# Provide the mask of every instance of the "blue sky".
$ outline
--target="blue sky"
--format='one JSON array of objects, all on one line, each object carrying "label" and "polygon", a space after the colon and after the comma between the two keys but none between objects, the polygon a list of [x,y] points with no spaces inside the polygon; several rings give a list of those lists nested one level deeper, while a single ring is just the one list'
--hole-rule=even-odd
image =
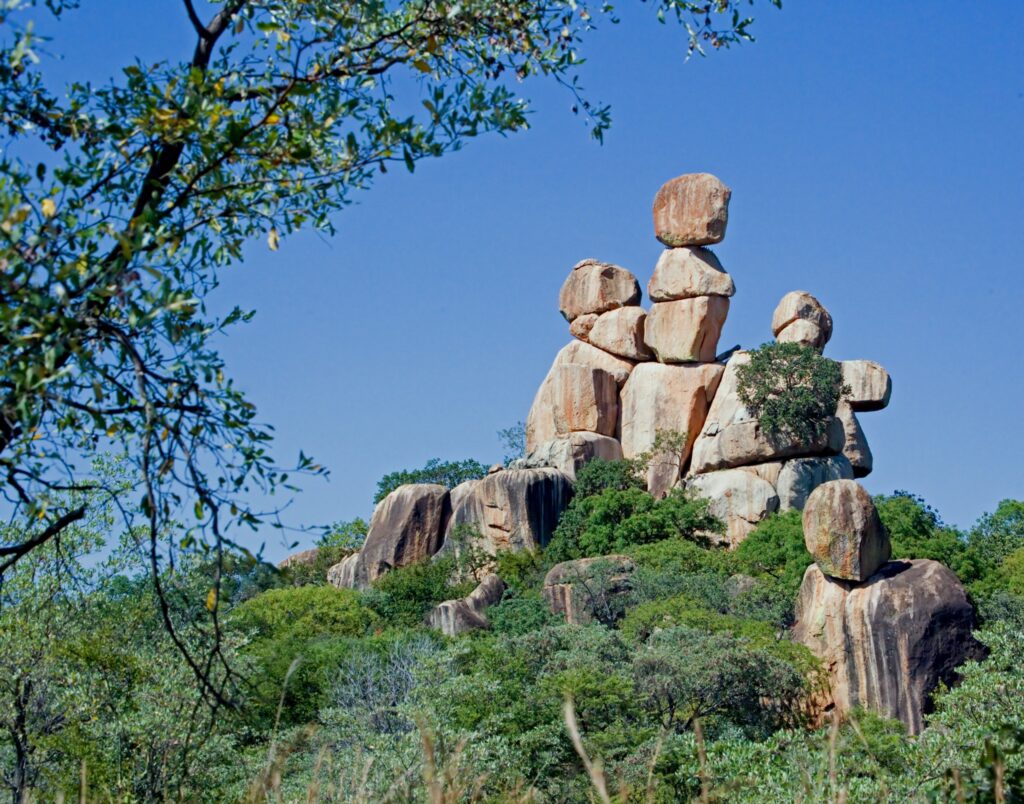
[{"label": "blue sky", "polygon": [[[727,238],[715,250],[738,286],[720,345],[752,347],[770,339],[770,314],[785,291],[802,288],[816,294],[834,315],[835,334],[825,353],[837,359],[869,358],[888,367],[895,386],[889,409],[861,416],[877,467],[864,483],[873,494],[905,488],[922,495],[952,523],[966,526],[1005,497],[1024,498],[1021,348],[1024,344],[1024,91],[1024,2],[992,2],[972,18],[958,2],[822,2],[787,0],[782,11],[755,5],[757,43],[685,62],[685,38],[677,27],[658,25],[647,7],[630,4],[620,26],[605,26],[587,41],[582,79],[591,97],[611,103],[614,122],[603,147],[591,141],[562,90],[539,82],[524,88],[535,109],[530,132],[471,141],[463,151],[419,166],[414,175],[392,170],[337,219],[338,235],[330,240],[304,234],[284,241],[277,253],[255,243],[243,264],[226,272],[215,303],[254,307],[258,316],[222,343],[232,373],[277,430],[282,461],[303,449],[331,468],[330,481],[311,481],[290,509],[292,521],[314,524],[369,514],[376,480],[390,470],[419,466],[432,457],[494,461],[503,454],[495,431],[523,419],[555,353],[570,337],[558,312],[557,291],[574,262],[590,256],[626,266],[646,285],[661,247],[653,235],[649,205],[662,181],[685,172],[712,171],[734,190]],[[115,72],[132,57],[179,59],[189,54],[193,39],[178,2],[146,0],[141,20],[138,1],[106,0],[67,16],[51,49],[65,55],[60,71],[96,81]]]}]

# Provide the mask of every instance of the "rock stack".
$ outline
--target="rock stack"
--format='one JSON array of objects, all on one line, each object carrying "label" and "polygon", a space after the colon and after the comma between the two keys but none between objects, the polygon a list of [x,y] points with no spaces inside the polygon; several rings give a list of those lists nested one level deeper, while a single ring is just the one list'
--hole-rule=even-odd
[{"label": "rock stack", "polygon": [[979,656],[979,646],[973,638],[974,614],[964,589],[954,573],[939,562],[928,560],[890,561],[890,540],[866,491],[853,480],[837,480],[820,485],[808,498],[803,514],[804,541],[815,562],[806,571],[799,594],[792,637],[815,653],[828,673],[831,702],[841,714],[859,705],[903,721],[913,735],[921,730],[930,695],[939,683],[954,682],[954,669],[965,660]]},{"label": "rock stack", "polygon": [[[680,484],[711,500],[713,513],[727,523],[727,543],[736,546],[768,513],[802,506],[813,489],[825,481],[866,476],[872,469],[872,456],[855,413],[886,407],[892,387],[887,373],[878,364],[860,360],[843,362],[843,381],[851,390],[820,437],[812,443],[769,437],[739,399],[737,369],[750,359],[742,350],[716,359],[718,343],[735,289],[734,281],[708,246],[722,241],[725,236],[731,190],[711,174],[689,174],[670,180],[656,194],[653,210],[655,236],[667,247],[657,261],[647,287],[651,305],[648,313],[640,305],[640,285],[627,269],[588,258],[574,266],[562,288],[558,302],[574,340],[559,352],[534,399],[527,421],[527,457],[515,465],[525,467],[553,466],[571,477],[588,459],[649,456],[648,490],[658,497]],[[832,316],[814,296],[802,290],[786,294],[773,312],[771,330],[779,342],[803,343],[822,351],[832,335]],[[681,453],[652,455],[660,431],[685,435]]]}]

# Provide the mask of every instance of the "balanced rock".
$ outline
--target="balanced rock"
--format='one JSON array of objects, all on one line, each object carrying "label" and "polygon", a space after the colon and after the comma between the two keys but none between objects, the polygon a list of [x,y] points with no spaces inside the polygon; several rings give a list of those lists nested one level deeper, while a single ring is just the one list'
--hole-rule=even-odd
[{"label": "balanced rock", "polygon": [[774,311],[771,325],[773,335],[778,336],[786,327],[799,320],[809,321],[818,325],[823,332],[827,341],[831,337],[833,324],[831,316],[819,300],[806,291],[791,291],[782,298]]},{"label": "balanced rock", "polygon": [[562,435],[577,431],[590,431],[608,435],[614,435],[618,417],[618,387],[613,377],[603,370],[578,364],[568,364],[555,367],[552,377],[551,396],[556,434]]},{"label": "balanced rock", "polygon": [[819,435],[807,443],[788,436],[766,433],[741,401],[738,392],[738,368],[751,360],[749,353],[741,351],[735,353],[729,361],[703,427],[693,446],[690,473],[694,475],[725,468],[733,468],[773,461],[781,458],[801,456],[831,455],[840,453],[843,445],[843,431],[841,423],[834,417],[826,422]]},{"label": "balanced rock", "polygon": [[533,451],[542,444],[559,436],[556,425],[554,403],[552,393],[553,376],[560,365],[583,365],[602,370],[611,374],[618,386],[622,386],[631,373],[634,363],[611,354],[579,340],[573,340],[559,351],[554,360],[551,368],[537,391],[526,422],[527,451]]},{"label": "balanced rock", "polygon": [[638,281],[631,272],[621,267],[592,260],[586,260],[577,264],[561,288],[559,299],[560,310],[567,321],[572,322],[581,315],[598,314],[620,307],[639,304],[641,294]]},{"label": "balanced rock", "polygon": [[386,496],[374,510],[362,548],[333,567],[328,574],[328,580],[337,586],[363,589],[389,570],[422,561],[434,555],[441,546],[443,530],[451,512],[448,488],[437,484],[407,484],[399,487]]},{"label": "balanced rock", "polygon": [[644,339],[646,312],[638,306],[620,308],[601,314],[592,325],[586,339],[590,344],[605,351],[630,360],[643,361],[652,359],[653,355]]},{"label": "balanced rock", "polygon": [[731,297],[735,292],[734,282],[729,274],[725,272],[716,256],[709,249],[698,247],[669,248],[663,252],[657,262],[651,279],[648,284],[648,294],[652,302],[660,302],[715,295]]},{"label": "balanced rock", "polygon": [[858,478],[866,476],[873,470],[873,456],[858,419],[847,401],[839,401],[836,414],[844,429],[844,439],[843,454],[850,462],[853,472],[853,477]]},{"label": "balanced rock", "polygon": [[573,320],[570,325],[570,333],[576,338],[584,342],[589,342],[589,335],[599,317],[598,314],[592,313],[580,316]]},{"label": "balanced rock", "polygon": [[575,482],[576,472],[591,460],[598,459],[608,461],[620,460],[623,456],[621,445],[617,439],[597,433],[579,431],[544,442],[526,456],[513,462],[509,469],[552,467],[559,470]]},{"label": "balanced rock", "polygon": [[657,363],[644,363],[637,366],[623,388],[621,395],[621,440],[623,457],[635,458],[652,450],[659,432],[675,432],[687,436],[681,454],[673,456],[653,456],[648,475],[648,490],[659,498],[677,484],[683,464],[689,455],[693,442],[703,423],[725,369],[721,364],[712,363],[690,366],[676,366]]},{"label": "balanced rock", "polygon": [[729,310],[729,298],[724,296],[701,296],[674,301],[654,303],[647,316],[645,328],[645,342],[661,363],[714,362],[719,338]]},{"label": "balanced rock", "polygon": [[824,349],[828,339],[824,329],[818,324],[812,321],[801,319],[797,319],[785,327],[777,334],[776,339],[778,343],[796,343],[804,346],[808,346],[820,352]]},{"label": "balanced rock", "polygon": [[892,387],[889,374],[882,366],[875,362],[866,360],[841,361],[843,384],[850,388],[845,398],[853,411],[876,411],[887,407],[890,399]]},{"label": "balanced rock", "polygon": [[452,513],[447,525],[442,552],[458,554],[462,551],[461,537],[469,533],[475,538],[472,546],[491,556],[510,550],[534,550],[546,546],[557,524],[559,516],[572,497],[572,483],[566,475],[556,469],[539,468],[535,469],[511,469],[461,484],[452,491]]},{"label": "balanced rock", "polygon": [[923,728],[923,715],[930,710],[930,694],[941,682],[950,685],[956,680],[955,669],[967,659],[980,658],[980,647],[971,634],[975,624],[974,612],[955,573],[933,560],[891,561],[875,572],[866,583],[856,584],[827,577],[815,563],[807,568],[800,591],[792,637],[815,653],[829,673],[832,699],[841,715],[859,706],[902,721],[913,735]]},{"label": "balanced rock", "polygon": [[440,602],[427,616],[427,625],[440,630],[447,636],[454,636],[471,630],[490,629],[490,624],[484,613],[485,609],[500,602],[505,590],[505,585],[501,578],[492,573],[486,576],[480,583],[467,597]]},{"label": "balanced rock", "polygon": [[728,219],[728,206],[732,191],[713,175],[705,173],[681,175],[665,183],[656,194],[653,206],[653,218],[656,237],[667,246],[672,247],[713,244],[719,242],[724,238]]},{"label": "balanced rock", "polygon": [[568,624],[587,624],[597,620],[607,621],[612,618],[614,599],[628,593],[631,589],[630,580],[636,564],[626,555],[609,555],[562,562],[555,565],[545,576],[542,594],[554,614],[563,616]]},{"label": "balanced rock", "polygon": [[818,486],[809,496],[804,507],[802,520],[805,545],[823,572],[831,577],[855,581],[866,580],[889,559],[891,550],[889,538],[869,494],[860,484],[852,480],[833,480]]},{"label": "balanced rock", "polygon": [[726,525],[725,542],[731,549],[737,547],[762,520],[779,509],[779,498],[773,486],[753,473],[737,469],[728,469],[695,476],[686,482],[687,489],[710,501],[709,512]]},{"label": "balanced rock", "polygon": [[809,496],[818,486],[833,480],[848,480],[854,478],[854,471],[848,459],[842,455],[824,457],[798,458],[789,460],[784,463],[775,482],[780,502],[780,510],[803,509]]}]

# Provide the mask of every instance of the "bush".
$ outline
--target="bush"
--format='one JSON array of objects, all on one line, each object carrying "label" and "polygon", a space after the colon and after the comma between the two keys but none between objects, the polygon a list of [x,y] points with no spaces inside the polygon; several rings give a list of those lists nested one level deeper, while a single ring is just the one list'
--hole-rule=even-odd
[{"label": "bush", "polygon": [[394,569],[377,579],[363,597],[366,604],[391,625],[412,628],[423,625],[427,613],[441,601],[466,596],[475,587],[476,582],[472,580],[452,585],[451,580],[457,570],[455,557],[447,556]]},{"label": "bush", "polygon": [[594,496],[608,489],[623,491],[630,489],[646,490],[646,482],[640,469],[634,461],[624,460],[609,461],[596,459],[585,464],[577,473],[574,485],[574,498],[581,499]]},{"label": "bush", "polygon": [[547,602],[536,593],[515,597],[508,597],[487,610],[486,615],[491,624],[493,632],[499,635],[518,636],[550,626],[557,625],[560,620],[550,610]]},{"label": "bush", "polygon": [[794,599],[801,584],[803,576],[812,559],[805,546],[802,528],[802,513],[797,510],[790,510],[779,514],[773,515],[762,521],[738,547],[735,552],[737,562],[742,571],[757,577],[766,576],[775,580]]},{"label": "bush", "polygon": [[765,432],[772,436],[789,438],[801,443],[810,443],[823,436],[827,421],[834,416],[842,393],[849,391],[842,383],[842,372],[840,364],[822,356],[813,347],[792,343],[765,343],[749,353],[750,361],[738,367],[738,392],[740,399],[757,419]]},{"label": "bush", "polygon": [[991,565],[998,565],[1011,553],[1024,546],[1024,502],[1006,499],[1000,502],[995,512],[982,516],[968,534],[968,543],[979,555],[981,559]]},{"label": "bush", "polygon": [[460,461],[441,462],[437,457],[428,461],[423,468],[414,470],[400,470],[387,474],[378,481],[374,503],[378,503],[393,491],[402,485],[416,483],[430,483],[439,484],[451,488],[463,482],[484,477],[487,473],[487,467],[478,461],[471,459]]},{"label": "bush", "polygon": [[620,552],[633,545],[649,544],[667,539],[688,540],[706,543],[706,532],[721,532],[722,524],[710,514],[707,500],[689,498],[682,491],[674,490],[663,500],[656,500],[647,492],[637,488],[618,489],[608,488],[595,495],[574,499],[560,521],[545,556],[549,563],[584,557]]},{"label": "bush", "polygon": [[234,609],[231,616],[232,627],[250,633],[252,640],[243,652],[252,659],[257,669],[251,684],[256,695],[251,710],[257,720],[267,726],[272,725],[279,700],[283,699],[282,719],[285,724],[308,723],[316,716],[330,673],[353,643],[352,638],[364,635],[377,621],[376,615],[361,604],[359,593],[327,586],[306,586],[271,590],[249,600]]}]

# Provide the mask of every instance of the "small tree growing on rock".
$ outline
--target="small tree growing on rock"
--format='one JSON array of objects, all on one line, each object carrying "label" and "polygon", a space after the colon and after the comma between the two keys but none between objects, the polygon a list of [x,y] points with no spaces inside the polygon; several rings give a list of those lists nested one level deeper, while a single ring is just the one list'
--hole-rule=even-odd
[{"label": "small tree growing on rock", "polygon": [[738,390],[740,399],[770,437],[778,439],[791,439],[801,443],[809,443],[823,437],[829,418],[834,417],[840,398],[851,390],[842,383],[842,370],[840,364],[821,355],[812,347],[795,343],[767,343],[749,353],[750,361],[738,368]]}]

